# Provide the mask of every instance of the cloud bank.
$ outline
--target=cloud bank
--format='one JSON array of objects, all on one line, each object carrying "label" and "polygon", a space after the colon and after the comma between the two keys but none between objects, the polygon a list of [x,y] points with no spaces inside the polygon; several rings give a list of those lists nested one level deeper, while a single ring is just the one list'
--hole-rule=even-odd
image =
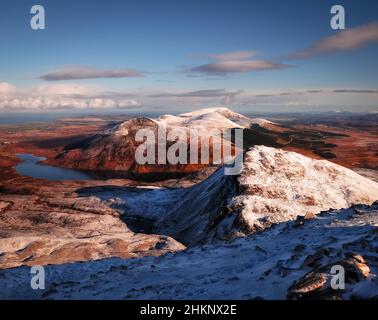
[{"label": "cloud bank", "polygon": [[142,104],[135,100],[124,100],[102,99],[76,99],[60,97],[50,98],[52,97],[35,96],[37,97],[17,98],[0,100],[0,110],[3,109],[10,111],[15,110],[53,110],[76,109],[120,109],[138,107]]},{"label": "cloud bank", "polygon": [[138,107],[142,104],[137,100],[124,97],[113,96],[110,94],[105,94],[99,97],[93,94],[99,91],[99,89],[91,86],[71,84],[49,84],[22,90],[8,83],[0,83],[0,110],[12,111],[25,110],[52,110],[75,109],[113,109],[134,108]]},{"label": "cloud bank", "polygon": [[244,108],[248,110],[254,107],[264,109],[273,107],[282,111],[287,107],[294,107],[303,111],[303,108],[310,107],[319,108],[332,106],[346,110],[356,110],[356,105],[371,110],[377,109],[378,90],[373,88],[352,88],[316,89],[303,89],[279,91],[275,90],[265,90],[261,91],[251,90],[228,90],[223,88],[198,90],[155,92],[140,90],[130,92],[124,91],[111,92],[94,86],[63,83],[45,84],[37,87],[23,88],[17,88],[10,83],[2,82],[0,86],[0,111],[31,111],[76,110],[125,109],[133,109],[143,106],[144,110],[164,110],[186,108],[194,109],[217,105],[225,105],[232,108]]},{"label": "cloud bank", "polygon": [[11,94],[15,91],[15,87],[9,83],[5,82],[0,82],[0,97],[3,96],[7,96]]}]

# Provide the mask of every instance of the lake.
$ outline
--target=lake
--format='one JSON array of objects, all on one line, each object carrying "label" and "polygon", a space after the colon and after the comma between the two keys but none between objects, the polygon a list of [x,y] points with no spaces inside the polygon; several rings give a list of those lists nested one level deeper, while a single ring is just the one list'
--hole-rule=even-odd
[{"label": "lake", "polygon": [[90,180],[99,179],[99,177],[93,174],[86,172],[82,170],[63,168],[51,166],[40,162],[47,159],[44,157],[38,157],[31,154],[17,154],[16,156],[23,161],[16,166],[17,172],[21,175],[36,178],[58,181],[61,180]]},{"label": "lake", "polygon": [[120,179],[129,179],[137,181],[150,182],[163,181],[169,179],[175,179],[183,177],[187,175],[187,173],[157,173],[135,174],[125,171],[112,171],[90,170],[85,170],[57,167],[42,163],[47,158],[33,155],[34,154],[15,154],[22,162],[18,164],[15,168],[20,175],[24,176],[55,181],[68,180],[97,180]]}]

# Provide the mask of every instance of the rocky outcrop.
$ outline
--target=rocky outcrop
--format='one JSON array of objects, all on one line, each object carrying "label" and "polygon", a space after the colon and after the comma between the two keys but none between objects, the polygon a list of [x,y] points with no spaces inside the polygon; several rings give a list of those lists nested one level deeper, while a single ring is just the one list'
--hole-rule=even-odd
[{"label": "rocky outcrop", "polygon": [[[210,300],[300,299],[376,299],[378,295],[378,270],[377,247],[378,203],[372,206],[358,206],[348,209],[326,212],[312,219],[306,219],[302,225],[296,226],[294,221],[281,223],[260,233],[233,241],[197,246],[179,252],[158,257],[147,257],[140,259],[106,259],[88,262],[46,266],[46,290],[30,290],[30,268],[17,268],[1,271],[0,276],[0,287],[5,289],[0,291],[0,299],[170,299],[194,299]],[[335,264],[342,265],[346,272],[345,290],[331,290],[332,268]]]},{"label": "rocky outcrop", "polygon": [[12,202],[6,201],[0,201],[0,213],[3,212],[5,212],[12,204]]},{"label": "rocky outcrop", "polygon": [[[350,170],[325,160],[314,160],[296,153],[262,146],[255,146],[245,153],[244,168],[239,176],[225,176],[222,167],[204,181],[190,188],[173,190],[150,190],[137,195],[119,191],[115,196],[121,199],[128,214],[155,219],[154,232],[168,235],[188,245],[193,245],[219,239],[230,239],[266,229],[274,224],[295,219],[299,216],[310,218],[325,210],[347,208],[355,204],[372,204],[378,197],[378,184]],[[101,192],[95,196],[102,197]]]},{"label": "rocky outcrop", "polygon": [[[338,300],[342,299],[342,292],[345,296],[345,290],[351,291],[355,284],[367,279],[371,275],[371,271],[365,259],[361,255],[354,253],[347,253],[345,258],[324,266],[321,266],[310,272],[295,282],[288,290],[288,299],[293,300]],[[337,268],[337,272],[332,273],[332,269],[336,266]]]},{"label": "rocky outcrop", "polygon": [[55,194],[55,197],[46,197],[35,195],[0,195],[0,269],[17,267],[23,265],[37,265],[56,264],[79,261],[94,260],[107,257],[117,257],[128,258],[152,255],[157,256],[165,253],[184,249],[184,246],[168,236],[137,234],[131,231],[121,219],[120,213],[108,207],[96,198],[77,198],[74,194],[64,195]]}]

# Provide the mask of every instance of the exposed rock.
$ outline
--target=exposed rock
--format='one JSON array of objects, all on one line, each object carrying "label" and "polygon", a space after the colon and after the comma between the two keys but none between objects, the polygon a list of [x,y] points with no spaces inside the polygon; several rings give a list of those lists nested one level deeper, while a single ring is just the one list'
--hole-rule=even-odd
[{"label": "exposed rock", "polygon": [[[314,270],[308,273],[303,277],[296,281],[294,283],[288,290],[288,298],[296,300],[309,299],[342,299],[341,291],[345,294],[345,290],[352,291],[353,286],[358,282],[362,281],[368,277],[370,273],[370,269],[365,260],[361,255],[353,253],[347,253],[345,258],[330,264],[316,267]],[[331,278],[335,276],[331,271],[334,266],[340,266],[344,268],[345,272],[345,288],[332,288]],[[313,256],[318,256],[318,253]],[[310,265],[308,263],[304,265]]]},{"label": "exposed rock", "polygon": [[310,255],[306,257],[304,261],[303,266],[307,266],[312,267],[318,266],[321,264],[321,260],[322,260],[324,256],[329,256],[330,252],[329,250],[325,248],[320,248],[322,249],[318,249],[315,253]]},{"label": "exposed rock", "polygon": [[0,213],[7,210],[12,204],[12,202],[4,201],[0,201]]},{"label": "exposed rock", "polygon": [[[188,245],[202,243],[216,239],[230,239],[262,230],[281,222],[297,219],[296,225],[303,225],[305,221],[310,221],[316,215],[331,208],[336,209],[347,208],[357,204],[370,204],[378,199],[378,184],[350,170],[325,160],[314,160],[296,153],[263,146],[254,146],[245,155],[244,168],[239,176],[225,176],[222,167],[204,181],[190,188],[171,190],[149,190],[138,194],[120,191],[114,196],[123,199],[125,208],[130,215],[156,219],[153,232],[169,235]],[[99,193],[95,195],[108,200],[111,196]]]},{"label": "exposed rock", "polygon": [[304,225],[306,218],[305,220],[304,216],[300,216],[298,215],[293,225],[295,227],[299,227],[303,225]]},{"label": "exposed rock", "polygon": [[307,212],[304,217],[305,220],[308,220],[313,219],[317,216],[312,212]]},{"label": "exposed rock", "polygon": [[119,212],[106,206],[97,198],[75,198],[73,193],[68,198],[56,193],[54,198],[44,198],[33,195],[2,195],[0,203],[2,209],[0,219],[0,269],[26,265],[40,265],[92,260],[108,257],[121,257],[125,258],[138,257],[149,255],[160,255],[165,253],[184,249],[185,247],[171,238],[166,236],[139,234],[133,233],[121,219]]},{"label": "exposed rock", "polygon": [[291,288],[290,289],[290,294],[293,295],[297,295],[302,296],[309,293],[317,290],[321,288],[327,283],[327,279],[325,275],[316,273],[316,274],[306,277],[302,280],[300,280]]},{"label": "exposed rock", "polygon": [[[293,222],[285,222],[248,237],[240,238],[232,242],[223,242],[192,247],[182,251],[157,257],[146,257],[139,259],[104,259],[95,261],[46,266],[45,270],[48,275],[46,290],[31,290],[30,285],[30,268],[14,268],[0,272],[0,292],[0,299],[152,299],[199,299],[208,300],[261,299],[265,300],[278,299],[376,299],[378,292],[378,262],[376,249],[378,245],[377,229],[378,221],[378,206],[364,206],[362,215],[356,216],[351,214],[353,209],[345,209],[326,213],[308,221],[300,228],[292,228]],[[330,286],[332,278],[331,269],[337,263],[345,268],[347,277],[345,290],[332,290]],[[304,260],[325,248],[329,254],[321,254],[320,264],[312,266],[302,266]],[[366,247],[363,241],[368,241],[372,246]],[[338,220],[333,219],[337,213]],[[348,244],[348,249],[343,244]]]}]

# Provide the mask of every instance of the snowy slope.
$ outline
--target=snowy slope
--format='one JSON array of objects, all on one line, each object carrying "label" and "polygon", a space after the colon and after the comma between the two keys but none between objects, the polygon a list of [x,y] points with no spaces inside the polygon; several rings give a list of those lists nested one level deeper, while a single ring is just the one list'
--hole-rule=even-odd
[{"label": "snowy slope", "polygon": [[[163,115],[156,119],[152,119],[156,124],[167,127],[167,129],[177,128],[187,128],[201,126],[208,129],[208,130],[215,129],[223,130],[233,128],[244,128],[248,127],[252,124],[258,124],[262,126],[273,123],[265,119],[253,118],[249,118],[224,107],[219,107],[217,108],[208,108],[196,110],[192,112],[181,114],[176,116],[172,115]],[[128,125],[132,119],[115,127],[108,131],[117,135],[126,135],[130,132],[127,129]]]},{"label": "snowy slope", "polygon": [[266,119],[256,118],[250,118],[235,112],[225,107],[216,107],[214,108],[208,108],[196,110],[188,113],[181,114],[179,117],[184,118],[194,118],[203,116],[209,114],[216,114],[220,115],[237,124],[243,127],[246,127],[252,124],[266,125],[267,124],[272,124],[274,123]]},{"label": "snowy slope", "polygon": [[232,206],[242,207],[241,215],[248,225],[255,229],[263,227],[269,223],[275,223],[287,220],[294,219],[297,215],[316,214],[323,210],[347,208],[355,204],[370,204],[378,199],[378,184],[346,168],[325,160],[315,160],[296,153],[262,146],[257,146],[247,153],[242,174],[238,179],[240,187],[243,191],[241,195],[233,198]]},{"label": "snowy slope", "polygon": [[[347,272],[346,289],[341,292],[329,291],[326,283],[319,290],[324,290],[322,298],[331,298],[335,295],[344,299],[366,299],[378,296],[378,254],[376,250],[378,243],[378,203],[371,207],[359,206],[344,210],[325,213],[300,225],[296,222],[282,223],[262,232],[227,243],[202,246],[156,258],[152,257],[125,260],[113,259],[46,267],[46,290],[30,290],[30,268],[24,267],[0,271],[0,299],[7,299],[174,299],[286,299],[293,282],[301,279],[309,272],[317,273],[321,271],[325,275],[330,272],[331,266],[345,262],[351,251],[362,256],[366,263],[353,265]],[[369,271],[362,276],[362,271]]]},{"label": "snowy slope", "polygon": [[157,123],[172,127],[175,126],[186,127],[203,126],[210,129],[219,129],[242,128],[248,127],[252,124],[260,124],[258,125],[273,124],[269,120],[254,118],[249,118],[238,113],[234,112],[227,108],[219,108],[211,108],[201,109],[186,113],[181,114],[177,116],[167,115],[162,116],[155,120]]},{"label": "snowy slope", "polygon": [[94,195],[106,201],[115,202],[118,208],[124,208],[127,215],[154,219],[154,233],[169,235],[187,245],[199,244],[217,239],[228,239],[252,233],[269,227],[273,224],[294,219],[299,215],[313,215],[325,210],[347,208],[355,204],[370,204],[378,199],[378,184],[348,169],[324,160],[314,160],[293,152],[262,146],[255,146],[246,153],[243,172],[238,176],[225,176],[222,168],[213,173],[208,179],[190,188],[182,189],[155,189],[137,193],[128,191],[104,192],[100,190]]}]

